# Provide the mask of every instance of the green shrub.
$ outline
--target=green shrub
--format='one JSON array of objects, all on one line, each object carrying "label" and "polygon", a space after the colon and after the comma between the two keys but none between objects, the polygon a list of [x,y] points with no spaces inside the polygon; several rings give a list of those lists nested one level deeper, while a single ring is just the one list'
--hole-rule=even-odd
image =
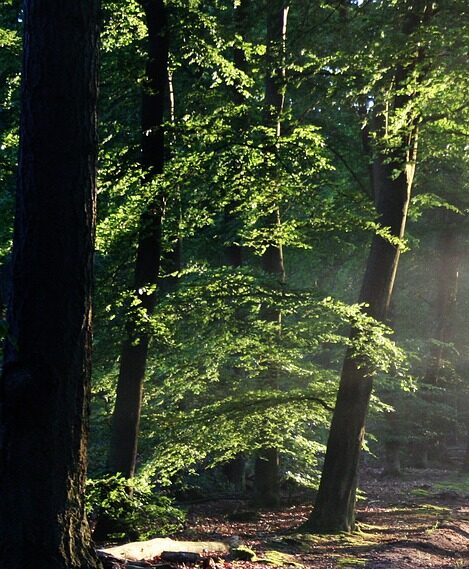
[{"label": "green shrub", "polygon": [[100,478],[87,480],[86,492],[86,508],[93,532],[93,536],[96,541],[106,541],[143,540],[158,536],[167,536],[181,529],[185,520],[185,512],[173,506],[173,502],[169,497],[158,494],[144,481],[140,479],[127,480],[120,475],[111,475]]}]

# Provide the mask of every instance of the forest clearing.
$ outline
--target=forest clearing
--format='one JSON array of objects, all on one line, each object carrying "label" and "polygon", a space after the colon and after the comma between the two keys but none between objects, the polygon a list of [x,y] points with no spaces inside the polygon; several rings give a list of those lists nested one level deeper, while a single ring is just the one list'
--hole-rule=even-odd
[{"label": "forest clearing", "polygon": [[127,555],[126,567],[250,569],[272,566],[402,568],[469,567],[469,223],[469,10],[465,0],[2,0],[0,22],[0,569],[119,569]]}]

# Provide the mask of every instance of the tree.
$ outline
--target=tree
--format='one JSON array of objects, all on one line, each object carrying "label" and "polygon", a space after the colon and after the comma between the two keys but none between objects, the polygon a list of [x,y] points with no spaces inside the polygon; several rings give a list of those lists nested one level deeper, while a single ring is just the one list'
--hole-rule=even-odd
[{"label": "tree", "polygon": [[442,404],[446,394],[445,365],[450,344],[454,338],[454,321],[456,314],[456,306],[460,269],[462,260],[461,229],[458,225],[462,220],[462,215],[449,211],[443,211],[441,225],[435,249],[435,255],[437,259],[437,286],[436,297],[433,302],[434,326],[426,369],[419,390],[420,400],[419,421],[422,432],[415,442],[414,447],[414,463],[416,467],[427,468],[431,450],[436,450],[443,456],[445,452],[442,431],[448,409]]},{"label": "tree", "polygon": [[[412,104],[418,93],[414,75],[422,73],[419,67],[420,52],[414,44],[407,62],[399,61],[392,74],[391,83],[393,91],[390,97],[375,100],[373,115],[373,126],[378,142],[372,167],[373,190],[380,225],[389,231],[388,237],[376,234],[373,238],[360,294],[360,302],[367,304],[367,314],[384,323],[387,317],[400,255],[400,246],[398,240],[403,240],[416,162],[418,124],[419,118]],[[371,371],[362,358],[357,358],[349,348],[345,357],[331,426],[320,484],[313,512],[304,527],[310,530],[324,532],[352,531],[355,523],[355,505],[360,453],[364,437],[366,417],[373,384]],[[412,38],[431,10],[425,1],[410,5],[403,1],[402,32],[412,45]],[[389,125],[398,117],[406,126],[392,132]],[[352,328],[351,337],[356,336],[357,330]]]},{"label": "tree", "polygon": [[0,486],[2,497],[0,508],[0,568],[17,569],[33,565],[50,569],[93,569],[99,566],[92,549],[83,501],[87,451],[87,424],[91,353],[91,288],[94,242],[96,121],[97,0],[84,3],[36,2],[24,2],[24,49],[22,83],[19,169],[14,237],[12,290],[8,316],[8,337],[5,350],[0,401],[1,444],[0,449]]},{"label": "tree", "polygon": [[[113,415],[109,462],[109,467],[112,472],[118,472],[129,478],[134,475],[135,470],[143,388],[150,336],[149,331],[143,329],[137,313],[131,315],[127,323],[126,336],[122,347],[115,408]],[[148,30],[148,60],[146,78],[142,98],[142,165],[147,183],[163,171],[165,146],[164,139],[163,122],[168,76],[168,42],[166,9],[164,0],[148,0],[143,2]],[[149,316],[153,313],[157,298],[156,290],[161,259],[161,231],[164,209],[164,196],[156,195],[146,208],[140,219],[139,237],[136,257],[134,278],[135,294],[139,307],[145,316]]]},{"label": "tree", "polygon": [[[265,121],[267,126],[275,130],[277,139],[281,134],[281,116],[284,108],[285,94],[285,46],[289,3],[281,0],[269,3],[267,10],[266,67],[265,90]],[[259,451],[256,458],[255,469],[255,484],[256,502],[267,506],[278,505],[279,499],[279,451],[274,448],[267,448]],[[267,273],[275,276],[282,282],[285,276],[282,242],[276,242],[268,245],[262,256],[261,262],[263,270]],[[281,313],[279,309],[272,307],[264,307],[261,312],[261,317],[268,322],[275,323],[280,334],[281,320]],[[266,226],[274,233],[275,227],[280,225],[280,211],[277,205],[273,203],[273,209],[266,218]],[[275,370],[270,369],[266,373],[271,377],[265,378],[276,387]],[[273,152],[272,148],[267,152]]]}]

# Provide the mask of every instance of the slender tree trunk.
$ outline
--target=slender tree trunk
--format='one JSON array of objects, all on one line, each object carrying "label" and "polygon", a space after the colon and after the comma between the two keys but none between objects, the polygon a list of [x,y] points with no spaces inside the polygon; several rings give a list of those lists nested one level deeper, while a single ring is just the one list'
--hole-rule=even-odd
[{"label": "slender tree trunk", "polygon": [[0,394],[0,569],[7,569],[96,569],[99,565],[91,546],[89,529],[85,518],[83,498],[87,455],[88,404],[90,389],[91,347],[91,294],[95,217],[95,181],[97,66],[97,1],[63,3],[56,0],[47,2],[24,0],[24,33],[19,166],[13,256],[13,280],[8,312],[9,338],[6,344]]},{"label": "slender tree trunk", "polygon": [[[350,348],[346,354],[342,370],[337,398],[329,435],[325,460],[315,507],[309,519],[304,525],[304,529],[319,532],[352,532],[355,522],[355,508],[359,461],[365,430],[365,423],[372,387],[372,377],[365,360],[356,360]],[[418,120],[412,116],[399,146],[386,151],[379,149],[373,164],[373,188],[381,226],[388,228],[391,236],[400,238],[404,236],[405,227],[416,162]],[[373,238],[359,300],[368,305],[367,314],[380,321],[386,321],[400,255],[399,248],[376,234]],[[375,105],[375,119],[380,139],[386,134],[387,122],[384,115],[390,110],[389,102],[386,108]],[[404,86],[415,65],[399,66],[396,71],[394,81],[397,86]],[[412,95],[400,94],[394,96],[393,107],[394,113],[407,108],[412,100]],[[405,31],[410,34],[421,21],[410,12],[404,26]],[[355,337],[357,331],[352,329],[351,338]]]},{"label": "slender tree trunk", "polygon": [[[323,532],[350,531],[354,528],[355,505],[359,459],[365,431],[365,423],[372,387],[372,379],[365,362],[354,358],[352,351],[348,350],[344,361],[338,393],[329,436],[326,455],[319,489],[314,510],[305,527],[310,530]],[[385,320],[390,301],[400,253],[398,248],[376,234],[373,239],[359,301],[369,305],[368,313],[379,321]],[[412,180],[404,171],[396,178],[393,173],[397,166],[396,162],[389,163],[385,156],[379,156],[374,163],[375,191],[378,197],[377,207],[381,225],[389,228],[391,235],[402,238],[404,233]],[[352,338],[357,333],[352,330]]]},{"label": "slender tree trunk", "polygon": [[[434,419],[431,415],[431,405],[441,397],[441,372],[443,367],[446,345],[451,340],[453,333],[453,323],[455,314],[462,250],[459,240],[457,226],[457,214],[445,212],[442,221],[443,228],[437,246],[438,264],[436,274],[438,281],[438,287],[434,305],[435,311],[435,324],[433,337],[436,341],[431,346],[428,363],[422,386],[422,395],[424,403],[421,419],[422,426],[432,432],[435,431]],[[426,437],[415,444],[414,465],[418,468],[427,468],[431,451],[437,450],[441,460],[445,460],[445,446],[442,440]]]},{"label": "slender tree trunk", "polygon": [[[401,466],[402,432],[400,412],[395,411],[386,413],[385,419],[386,423],[386,432],[384,436],[384,466],[382,475],[386,477],[398,478],[402,475]],[[382,398],[386,403],[396,407],[397,398],[395,397],[395,393],[392,391],[383,394]]]},{"label": "slender tree trunk", "polygon": [[435,304],[435,322],[434,339],[438,341],[432,346],[424,381],[428,385],[438,385],[442,367],[442,362],[445,350],[444,344],[451,340],[453,333],[453,325],[457,296],[460,266],[462,258],[462,250],[459,244],[457,229],[451,222],[452,213],[448,212],[444,217],[443,223],[444,227],[438,245],[438,267],[437,271],[438,289]]},{"label": "slender tree trunk", "polygon": [[6,308],[8,305],[8,301],[10,293],[12,276],[11,273],[12,268],[11,259],[9,255],[4,262],[0,267],[0,320],[4,319],[6,312]]},{"label": "slender tree trunk", "polygon": [[[285,91],[285,47],[289,6],[285,0],[276,0],[269,3],[267,9],[267,36],[265,98],[265,121],[267,126],[275,127],[278,139],[281,134],[281,116],[284,107]],[[279,454],[277,449],[271,448],[259,450],[255,463],[255,482],[254,489],[256,502],[263,506],[277,506],[279,502]],[[277,276],[282,283],[285,277],[282,244],[270,244],[262,257],[262,267],[265,272]],[[281,326],[281,313],[279,309],[263,307],[261,316],[265,321],[278,323],[279,334]],[[273,229],[280,224],[280,212],[278,209],[266,219],[267,225]],[[266,379],[272,384],[276,383],[275,370],[270,370],[270,377]]]},{"label": "slender tree trunk", "polygon": [[[132,477],[135,471],[143,385],[147,360],[150,335],[148,331],[142,331],[140,325],[132,316],[127,323],[125,339],[122,348],[115,409],[113,414],[109,465],[110,472],[120,472],[126,477]],[[142,98],[142,165],[146,173],[146,182],[163,171],[165,143],[164,142],[163,121],[168,75],[168,43],[166,13],[164,0],[142,0],[147,22],[149,53],[146,77]],[[158,196],[147,207],[140,221],[140,230],[135,267],[135,294],[141,302],[140,307],[150,316],[154,310],[156,301],[156,288],[159,273],[161,253],[161,228],[164,209],[164,196]]]},{"label": "slender tree trunk", "polygon": [[[463,474],[468,474],[469,472],[469,435],[467,435],[466,448],[462,465],[460,471]],[[467,428],[469,432],[469,426],[465,427]]]},{"label": "slender tree trunk", "polygon": [[[234,201],[227,205],[224,212],[224,229],[228,236],[228,242],[224,247],[224,258],[226,265],[236,268],[243,266],[243,251],[239,239],[239,220],[234,212],[239,202]],[[223,471],[229,481],[234,487],[236,491],[242,494],[246,492],[246,458],[244,454],[240,454],[223,465]],[[249,21],[249,0],[242,0],[234,6],[234,27],[236,35],[243,36]],[[233,55],[234,64],[237,69],[246,72],[246,57],[243,47],[235,47]],[[234,120],[233,128],[235,132],[242,133],[246,128],[246,117],[244,112]],[[245,96],[241,93],[238,85],[233,85],[233,103],[238,106],[243,105],[246,101]],[[237,317],[241,319],[242,315],[238,313]]]},{"label": "slender tree trunk", "polygon": [[[224,248],[224,258],[226,264],[235,268],[241,267],[243,262],[242,255],[242,248],[239,242],[239,221],[234,211],[239,204],[239,201],[235,199],[226,206],[224,213],[224,224],[225,233],[228,237],[227,243]],[[235,33],[241,37],[245,34],[246,27],[249,23],[249,0],[240,0],[240,3],[234,5],[233,17]],[[233,54],[233,61],[236,68],[241,71],[246,72],[247,64],[243,47],[235,46]],[[248,118],[245,113],[236,116],[233,122],[233,131],[241,135],[245,131]],[[244,95],[240,90],[240,85],[234,83],[232,90],[232,97],[235,105],[240,106],[246,103],[246,99]]]},{"label": "slender tree trunk", "polygon": [[385,442],[385,467],[383,473],[384,476],[396,477],[400,477],[402,473],[401,470],[400,449],[401,447],[400,442],[396,440],[390,440]]}]

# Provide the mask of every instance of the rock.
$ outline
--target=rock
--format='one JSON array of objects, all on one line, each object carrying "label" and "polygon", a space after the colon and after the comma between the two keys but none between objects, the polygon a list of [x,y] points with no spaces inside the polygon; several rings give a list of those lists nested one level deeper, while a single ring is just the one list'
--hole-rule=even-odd
[{"label": "rock", "polygon": [[183,563],[194,564],[198,562],[202,559],[201,555],[197,553],[181,551],[163,551],[160,556],[162,560],[172,563]]},{"label": "rock", "polygon": [[228,538],[227,542],[231,548],[235,548],[240,546],[241,544],[241,540],[240,536],[234,535]]},{"label": "rock", "polygon": [[245,546],[240,546],[233,549],[231,553],[234,559],[244,561],[249,561],[253,562],[257,560],[257,556],[255,552],[251,549]]},{"label": "rock", "polygon": [[224,554],[229,552],[229,547],[227,543],[221,542],[204,542],[178,541],[168,538],[157,538],[152,540],[141,542],[135,542],[109,548],[102,550],[104,553],[109,554],[119,559],[125,559],[133,562],[143,559],[151,559],[161,556],[163,551],[168,551],[177,552],[181,551],[201,554],[206,551],[211,552],[219,552]]},{"label": "rock", "polygon": [[102,564],[104,569],[121,569],[123,566],[123,560],[120,560],[102,550],[97,550],[96,552],[98,557]]}]

